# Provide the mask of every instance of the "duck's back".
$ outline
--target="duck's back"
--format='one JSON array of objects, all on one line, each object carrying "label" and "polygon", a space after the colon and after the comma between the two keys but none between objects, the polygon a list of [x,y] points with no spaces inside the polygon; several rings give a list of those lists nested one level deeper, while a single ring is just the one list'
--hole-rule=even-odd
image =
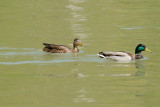
[{"label": "duck's back", "polygon": [[130,53],[124,52],[99,52],[98,56],[102,57],[100,58],[105,58],[117,61],[128,61],[132,60],[132,57],[128,54]]},{"label": "duck's back", "polygon": [[52,53],[68,53],[72,52],[72,49],[68,47],[63,45],[59,45],[51,44],[44,43],[42,44],[46,46],[43,48],[43,52],[44,51]]}]

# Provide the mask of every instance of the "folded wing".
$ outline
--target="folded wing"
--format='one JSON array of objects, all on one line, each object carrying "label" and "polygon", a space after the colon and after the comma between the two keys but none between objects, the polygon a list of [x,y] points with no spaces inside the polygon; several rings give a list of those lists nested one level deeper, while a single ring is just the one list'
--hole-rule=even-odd
[{"label": "folded wing", "polygon": [[112,60],[121,61],[132,60],[132,57],[130,53],[124,52],[99,52],[98,56],[100,56],[102,58],[107,58]]},{"label": "folded wing", "polygon": [[43,51],[54,53],[65,53],[72,52],[72,49],[68,47],[63,45],[59,45],[51,44],[44,43],[42,44],[46,46],[43,48]]}]

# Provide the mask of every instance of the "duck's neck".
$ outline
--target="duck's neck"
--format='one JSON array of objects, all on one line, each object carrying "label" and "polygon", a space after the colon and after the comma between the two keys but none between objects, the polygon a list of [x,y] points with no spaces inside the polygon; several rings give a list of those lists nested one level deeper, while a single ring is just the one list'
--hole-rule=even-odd
[{"label": "duck's neck", "polygon": [[138,50],[138,48],[135,49],[135,54],[141,54],[141,51]]},{"label": "duck's neck", "polygon": [[79,51],[77,46],[73,46],[73,52],[78,52]]}]

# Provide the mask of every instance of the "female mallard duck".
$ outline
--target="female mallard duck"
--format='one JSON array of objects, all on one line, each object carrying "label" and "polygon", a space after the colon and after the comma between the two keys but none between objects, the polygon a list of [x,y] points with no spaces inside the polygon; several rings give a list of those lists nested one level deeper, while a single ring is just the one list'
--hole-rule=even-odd
[{"label": "female mallard duck", "polygon": [[144,57],[143,56],[141,53],[142,51],[151,52],[149,49],[147,49],[145,45],[141,44],[140,44],[136,47],[135,51],[135,55],[125,52],[122,51],[118,52],[99,52],[98,56],[100,56],[102,58],[106,58],[117,61],[128,61],[136,59],[140,59]]},{"label": "female mallard duck", "polygon": [[78,50],[78,46],[80,46],[84,47],[84,46],[78,38],[77,38],[75,39],[74,40],[73,45],[73,49],[72,49],[68,47],[63,45],[59,45],[51,44],[44,43],[42,44],[46,46],[43,48],[43,52],[44,51],[52,53],[72,53],[73,52],[74,53],[80,51]]}]

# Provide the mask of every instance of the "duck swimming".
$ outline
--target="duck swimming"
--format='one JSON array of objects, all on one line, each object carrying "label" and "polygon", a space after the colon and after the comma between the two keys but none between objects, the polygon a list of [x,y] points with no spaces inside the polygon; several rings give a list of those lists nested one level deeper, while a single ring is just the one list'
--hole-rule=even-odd
[{"label": "duck swimming", "polygon": [[137,45],[137,46],[135,50],[135,54],[134,55],[127,52],[122,51],[118,52],[99,52],[98,56],[102,57],[100,58],[105,58],[117,61],[128,61],[136,59],[140,59],[144,57],[143,56],[141,53],[142,51],[151,52],[149,49],[147,49],[145,45],[141,44]]},{"label": "duck swimming", "polygon": [[75,38],[73,44],[73,49],[72,49],[68,47],[63,45],[59,45],[53,44],[44,43],[42,44],[46,46],[44,47],[43,50],[44,51],[52,53],[74,53],[79,52],[78,46],[80,46],[84,47],[84,46],[78,38]]}]

